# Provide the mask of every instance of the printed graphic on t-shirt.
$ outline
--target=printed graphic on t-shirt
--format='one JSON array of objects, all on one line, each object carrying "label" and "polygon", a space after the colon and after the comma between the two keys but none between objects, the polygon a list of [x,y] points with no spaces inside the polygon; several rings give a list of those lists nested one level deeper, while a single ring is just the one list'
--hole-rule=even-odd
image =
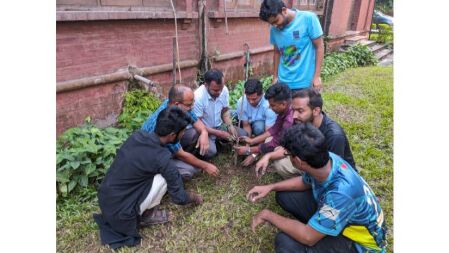
[{"label": "printed graphic on t-shirt", "polygon": [[300,37],[299,31],[293,31],[293,38],[295,39],[299,39]]},{"label": "printed graphic on t-shirt", "polygon": [[301,56],[299,51],[294,44],[290,46],[280,48],[280,52],[282,59],[282,64],[285,66],[291,66],[295,64],[297,60],[299,60]]}]

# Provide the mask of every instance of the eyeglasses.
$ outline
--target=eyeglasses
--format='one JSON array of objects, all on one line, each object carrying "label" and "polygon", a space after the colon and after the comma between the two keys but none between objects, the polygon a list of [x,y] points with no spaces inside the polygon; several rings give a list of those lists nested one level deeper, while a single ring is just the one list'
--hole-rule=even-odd
[{"label": "eyeglasses", "polygon": [[190,104],[186,104],[182,102],[178,102],[181,104],[187,107],[189,107],[189,108],[194,106],[194,101]]}]

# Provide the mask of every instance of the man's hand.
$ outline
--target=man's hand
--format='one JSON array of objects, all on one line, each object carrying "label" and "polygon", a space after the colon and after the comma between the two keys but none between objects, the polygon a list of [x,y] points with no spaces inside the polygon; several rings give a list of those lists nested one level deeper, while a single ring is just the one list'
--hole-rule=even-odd
[{"label": "man's hand", "polygon": [[209,148],[209,140],[207,132],[206,133],[202,133],[199,137],[196,146],[196,148],[200,147],[200,155],[204,156]]},{"label": "man's hand", "polygon": [[248,145],[252,145],[253,141],[253,139],[247,136],[242,136],[238,138],[240,139],[239,140],[244,142],[245,143],[250,144]]},{"label": "man's hand", "polygon": [[312,82],[313,84],[313,88],[314,88],[319,92],[323,91],[322,90],[322,85],[321,78],[319,77],[315,78],[314,77]]},{"label": "man's hand", "polygon": [[218,130],[217,134],[215,135],[218,137],[222,139],[224,139],[228,140],[232,139],[232,135],[228,132],[226,131]]},{"label": "man's hand", "polygon": [[246,157],[242,163],[242,166],[246,167],[251,165],[255,160],[255,158],[251,155],[250,155]]},{"label": "man's hand", "polygon": [[216,177],[219,175],[219,169],[214,165],[210,163],[207,163],[206,167],[204,168],[204,172],[205,171],[210,175]]},{"label": "man's hand", "polygon": [[267,214],[269,214],[270,211],[266,209],[264,209],[253,217],[251,224],[252,231],[255,233],[255,230],[257,226],[265,223],[266,222],[267,222],[266,218]]},{"label": "man's hand", "polygon": [[255,169],[256,177],[258,178],[264,175],[268,166],[270,160],[268,156],[266,155],[264,155],[256,164]]},{"label": "man's hand", "polygon": [[228,130],[228,131],[234,138],[234,139],[238,138],[238,134],[236,129],[233,125],[229,125]]},{"label": "man's hand", "polygon": [[246,155],[248,149],[250,149],[250,147],[248,146],[234,146],[234,148],[237,154],[240,155]]},{"label": "man's hand", "polygon": [[201,205],[203,203],[203,199],[202,196],[193,192],[187,192],[187,196],[188,195],[191,202],[189,202],[196,206],[199,205]]},{"label": "man's hand", "polygon": [[272,188],[272,186],[270,185],[264,185],[262,186],[256,186],[251,189],[247,194],[246,196],[247,200],[248,200],[253,203],[260,199],[265,197],[267,194],[271,192]]}]

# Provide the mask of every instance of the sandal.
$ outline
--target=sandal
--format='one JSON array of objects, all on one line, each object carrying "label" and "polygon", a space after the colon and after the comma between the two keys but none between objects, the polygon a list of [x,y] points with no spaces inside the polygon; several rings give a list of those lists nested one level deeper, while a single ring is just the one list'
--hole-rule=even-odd
[{"label": "sandal", "polygon": [[158,224],[162,224],[166,223],[170,221],[170,213],[168,210],[162,209],[162,210],[156,207],[150,210],[146,210],[142,216],[141,217],[140,224],[138,224],[142,227]]}]

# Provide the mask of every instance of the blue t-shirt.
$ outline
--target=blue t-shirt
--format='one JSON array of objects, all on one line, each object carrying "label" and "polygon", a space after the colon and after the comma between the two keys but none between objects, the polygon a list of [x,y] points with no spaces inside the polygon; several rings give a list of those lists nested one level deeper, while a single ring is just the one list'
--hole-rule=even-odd
[{"label": "blue t-shirt", "polygon": [[[167,108],[168,104],[168,99],[166,99],[160,106],[157,110],[152,113],[144,123],[141,128],[143,130],[147,132],[154,132],[156,125],[157,118],[160,112],[166,108]],[[180,143],[178,142],[175,144],[168,144],[166,145],[170,151],[172,153],[176,153],[181,147]],[[194,122],[198,120],[197,116],[191,111],[186,112],[191,116]]]},{"label": "blue t-shirt", "polygon": [[274,27],[271,27],[270,34],[270,43],[279,49],[280,55],[278,70],[278,77],[279,81],[286,83],[291,89],[306,88],[310,87],[313,79],[315,68],[316,51],[312,41],[323,35],[323,32],[317,16],[312,12],[295,10],[296,14],[295,17],[284,29],[280,30]]},{"label": "blue t-shirt", "polygon": [[307,173],[304,174],[303,179],[304,183],[311,184],[314,197],[318,205],[318,209],[308,222],[311,227],[324,234],[332,236],[336,236],[341,233],[348,238],[355,242],[358,252],[385,252],[385,229],[383,212],[376,197],[371,189],[361,176],[351,167],[351,165],[338,156],[333,153],[329,152],[332,163],[331,171],[327,179],[321,183],[317,181]]}]

